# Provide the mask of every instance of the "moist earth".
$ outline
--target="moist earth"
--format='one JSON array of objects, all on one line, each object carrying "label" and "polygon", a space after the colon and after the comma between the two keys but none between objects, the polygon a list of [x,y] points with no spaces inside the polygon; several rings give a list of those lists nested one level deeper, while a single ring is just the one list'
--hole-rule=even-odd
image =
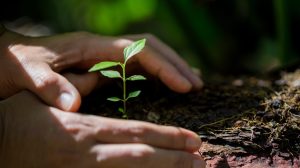
[{"label": "moist earth", "polygon": [[[203,142],[200,152],[207,162],[207,167],[216,168],[236,167],[253,168],[271,167],[286,168],[296,168],[300,167],[299,155],[300,149],[300,69],[293,72],[283,72],[279,75],[271,77],[253,77],[249,76],[235,77],[222,77],[207,79],[205,87],[201,91],[196,91],[186,94],[180,94],[172,92],[158,81],[152,80],[142,81],[134,84],[129,83],[128,90],[138,89],[142,90],[141,97],[128,101],[128,115],[129,119],[141,120],[164,125],[168,125],[182,127],[195,131],[202,138]],[[106,101],[107,97],[114,96],[122,94],[122,89],[116,80],[112,84],[96,91],[83,99],[83,104],[80,110],[85,113],[116,118],[121,118],[122,114],[117,110],[122,104],[114,103]]]}]

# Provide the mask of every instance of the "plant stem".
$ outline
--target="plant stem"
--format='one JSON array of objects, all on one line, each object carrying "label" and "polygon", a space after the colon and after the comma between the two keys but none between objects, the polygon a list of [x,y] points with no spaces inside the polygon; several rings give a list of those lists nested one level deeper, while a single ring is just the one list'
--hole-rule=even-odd
[{"label": "plant stem", "polygon": [[124,110],[123,114],[125,114],[128,119],[127,115],[126,104],[126,99],[127,101],[126,96],[126,62],[125,62],[122,67],[123,72],[122,76],[123,80],[123,110]]},{"label": "plant stem", "polygon": [[276,21],[277,34],[278,46],[278,57],[280,61],[281,65],[285,66],[291,62],[293,61],[293,57],[288,53],[289,51],[289,43],[290,39],[289,24],[290,26],[289,20],[290,16],[288,15],[289,13],[287,3],[285,0],[275,0],[274,2]]}]

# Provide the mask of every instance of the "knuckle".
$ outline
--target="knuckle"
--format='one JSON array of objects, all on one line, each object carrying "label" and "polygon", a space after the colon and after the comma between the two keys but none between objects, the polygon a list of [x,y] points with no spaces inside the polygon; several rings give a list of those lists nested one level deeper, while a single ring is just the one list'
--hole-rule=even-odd
[{"label": "knuckle", "polygon": [[129,45],[133,43],[133,41],[129,39],[123,38],[119,38],[121,39],[116,40],[115,45],[120,48],[124,48]]},{"label": "knuckle", "polygon": [[36,89],[39,91],[41,91],[50,86],[52,86],[58,83],[59,81],[58,77],[54,74],[49,73],[47,74],[41,74],[35,75],[34,80]]},{"label": "knuckle", "polygon": [[82,123],[83,119],[84,119],[82,114],[78,114],[68,113],[66,114],[59,114],[59,118],[60,122],[67,126],[72,125],[79,124],[77,123]]},{"label": "knuckle", "polygon": [[109,126],[98,125],[96,126],[94,126],[93,129],[94,135],[97,135],[95,136],[100,135],[107,135],[113,133],[111,128],[107,127]]},{"label": "knuckle", "polygon": [[147,142],[147,138],[151,131],[149,127],[149,126],[145,125],[147,124],[134,123],[130,125],[126,128],[126,130],[125,131],[128,137],[131,137],[133,142]]},{"label": "knuckle", "polygon": [[154,152],[154,149],[148,145],[144,144],[139,144],[133,149],[134,153],[132,155],[135,157],[147,157],[151,156]]},{"label": "knuckle", "polygon": [[77,114],[75,115],[71,113],[71,114],[64,115],[66,114],[60,116],[60,122],[63,123],[65,130],[66,130],[71,134],[72,134],[74,138],[77,142],[88,143],[89,143],[94,140],[94,133],[90,126],[89,126],[82,122],[83,118],[83,115],[79,115]]},{"label": "knuckle", "polygon": [[[80,123],[81,122],[85,125],[89,126],[93,135],[96,137],[100,135],[103,136],[110,135],[112,134],[118,136],[118,130],[113,128],[110,124],[108,124],[105,122],[103,122],[103,119],[102,117],[98,116],[97,117],[93,115],[82,115],[80,119]],[[102,122],[99,122],[99,119],[102,120]]]},{"label": "knuckle", "polygon": [[152,157],[155,152],[153,148],[148,145],[142,144],[138,144],[137,146],[136,144],[134,148],[133,146],[133,148],[130,152],[130,153],[129,157],[133,158],[133,159],[138,161],[141,163],[137,165],[145,164],[147,165],[151,160]]}]

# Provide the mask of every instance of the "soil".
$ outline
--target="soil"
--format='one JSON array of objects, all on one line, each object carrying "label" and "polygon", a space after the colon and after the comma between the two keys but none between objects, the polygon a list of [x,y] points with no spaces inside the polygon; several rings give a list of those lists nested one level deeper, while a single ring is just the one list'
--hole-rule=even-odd
[{"label": "soil", "polygon": [[[165,125],[180,126],[195,131],[203,139],[203,144],[200,152],[207,162],[207,167],[215,168],[238,167],[249,167],[254,168],[269,167],[296,168],[300,167],[299,155],[300,149],[300,70],[288,73],[282,73],[276,77],[264,77],[260,78],[254,77],[222,77],[206,80],[206,86],[200,91],[193,92],[186,94],[179,94],[171,91],[157,81],[144,81],[128,87],[129,91],[133,88],[138,88],[143,91],[140,98],[133,100],[128,103],[129,114],[128,115],[130,119],[142,120]],[[84,98],[81,110],[86,113],[117,118],[123,117],[117,110],[121,105],[106,101],[106,97],[120,95],[122,92],[121,88],[116,83],[116,87],[111,85],[99,90]]]}]

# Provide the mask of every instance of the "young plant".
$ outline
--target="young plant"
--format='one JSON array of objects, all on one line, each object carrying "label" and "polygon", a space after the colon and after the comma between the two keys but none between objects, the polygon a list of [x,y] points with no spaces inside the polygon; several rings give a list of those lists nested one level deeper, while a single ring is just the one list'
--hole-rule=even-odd
[{"label": "young plant", "polygon": [[[142,51],[145,45],[146,39],[142,39],[133,43],[124,49],[123,53],[124,55],[124,63],[120,62],[106,61],[95,64],[90,70],[89,68],[89,72],[100,71],[101,74],[106,77],[111,78],[118,78],[122,79],[123,85],[123,96],[122,98],[116,97],[110,97],[106,99],[113,102],[123,101],[123,108],[119,107],[118,111],[122,113],[124,118],[128,118],[127,113],[126,103],[128,99],[133,98],[138,96],[142,92],[139,90],[134,91],[130,92],[127,96],[126,82],[129,81],[146,80],[145,76],[139,75],[135,75],[128,77],[126,75],[126,64],[130,58]],[[122,69],[122,76],[118,71],[112,70],[106,70],[109,68],[114,67],[119,65]]]}]

